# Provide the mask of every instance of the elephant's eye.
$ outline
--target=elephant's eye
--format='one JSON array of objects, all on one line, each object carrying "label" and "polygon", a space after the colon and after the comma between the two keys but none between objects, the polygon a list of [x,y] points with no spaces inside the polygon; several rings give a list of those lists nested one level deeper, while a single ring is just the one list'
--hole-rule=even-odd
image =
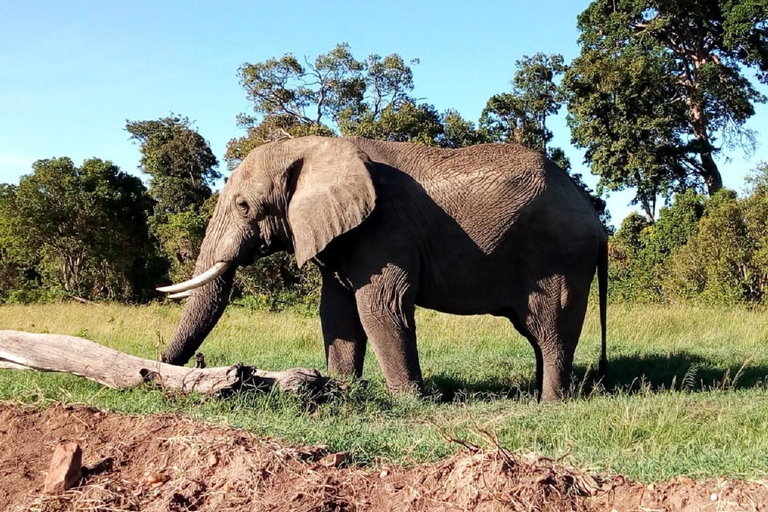
[{"label": "elephant's eye", "polygon": [[247,217],[248,216],[250,211],[250,207],[248,203],[244,198],[241,197],[236,199],[236,206],[238,210],[243,217]]}]

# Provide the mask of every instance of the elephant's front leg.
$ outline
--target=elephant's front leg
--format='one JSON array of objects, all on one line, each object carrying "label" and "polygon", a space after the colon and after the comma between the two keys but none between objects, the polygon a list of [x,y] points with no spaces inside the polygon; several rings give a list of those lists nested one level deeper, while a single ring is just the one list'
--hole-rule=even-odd
[{"label": "elephant's front leg", "polygon": [[332,375],[344,377],[362,377],[366,347],[366,334],[361,324],[356,303],[354,292],[343,287],[332,274],[323,273],[323,279],[321,292],[320,315],[325,346],[326,360],[328,372]]},{"label": "elephant's front leg", "polygon": [[361,323],[369,339],[386,379],[389,389],[395,393],[417,393],[422,391],[423,383],[418,357],[414,316],[415,308],[415,295],[406,272],[394,265],[387,265],[380,274],[372,276],[366,285],[357,290],[356,297]]}]

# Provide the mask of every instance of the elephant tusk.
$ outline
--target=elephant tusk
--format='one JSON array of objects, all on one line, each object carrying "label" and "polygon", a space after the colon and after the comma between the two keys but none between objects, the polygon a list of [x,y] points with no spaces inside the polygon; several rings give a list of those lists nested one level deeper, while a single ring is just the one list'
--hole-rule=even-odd
[{"label": "elephant tusk", "polygon": [[216,279],[226,272],[230,265],[228,262],[218,262],[206,271],[187,281],[178,284],[157,288],[157,291],[174,294],[193,290],[206,284]]},{"label": "elephant tusk", "polygon": [[181,299],[186,298],[190,296],[192,292],[192,290],[188,290],[188,291],[181,292],[168,295],[167,297],[171,299]]}]

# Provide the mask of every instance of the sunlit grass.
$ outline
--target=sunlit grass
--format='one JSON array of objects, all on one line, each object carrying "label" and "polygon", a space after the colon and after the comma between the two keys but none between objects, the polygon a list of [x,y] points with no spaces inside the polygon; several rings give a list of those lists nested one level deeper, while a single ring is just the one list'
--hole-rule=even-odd
[{"label": "sunlit grass", "polygon": [[[532,398],[534,362],[531,346],[505,320],[491,317],[457,317],[419,310],[417,320],[421,362],[427,384],[426,399],[393,398],[386,390],[372,351],[366,362],[367,385],[358,385],[322,401],[276,393],[237,395],[226,400],[169,395],[152,388],[118,392],[73,376],[0,370],[0,399],[42,403],[49,401],[84,402],[121,412],[142,413],[172,411],[244,428],[290,442],[327,445],[331,450],[350,450],[361,464],[392,460],[405,464],[439,458],[459,448],[445,437],[462,439],[481,445],[493,445],[488,433],[509,449],[523,453],[536,452],[552,457],[565,455],[569,464],[616,472],[647,481],[679,475],[763,478],[768,464],[768,392],[763,384],[768,373],[768,312],[743,309],[612,305],[609,311],[609,337],[610,379],[596,387],[593,374],[598,360],[600,339],[596,311],[591,309],[577,353],[572,396],[563,403],[539,404]],[[0,306],[0,328],[77,335],[144,357],[155,358],[172,332],[182,310],[177,306],[58,305]],[[225,365],[240,361],[269,370],[297,366],[324,368],[322,341],[318,317],[291,311],[275,314],[231,306],[202,348],[210,365]]]}]

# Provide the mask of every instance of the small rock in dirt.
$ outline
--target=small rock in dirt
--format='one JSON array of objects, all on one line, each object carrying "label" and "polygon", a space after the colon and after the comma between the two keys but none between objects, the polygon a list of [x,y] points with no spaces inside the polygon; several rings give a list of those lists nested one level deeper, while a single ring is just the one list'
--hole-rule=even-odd
[{"label": "small rock in dirt", "polygon": [[149,471],[145,473],[145,479],[148,484],[153,487],[158,487],[166,482],[170,478],[166,474],[159,472],[153,471]]},{"label": "small rock in dirt", "polygon": [[380,478],[384,478],[388,476],[389,474],[388,470],[382,470],[380,473]]},{"label": "small rock in dirt", "polygon": [[207,462],[209,467],[214,467],[219,463],[218,458],[216,454],[212,452],[208,455],[208,459]]},{"label": "small rock in dirt", "polygon": [[320,464],[326,467],[337,467],[347,462],[350,458],[350,452],[338,452],[324,456],[320,461]]},{"label": "small rock in dirt", "polygon": [[75,485],[82,478],[82,451],[79,445],[75,442],[64,442],[59,444],[54,452],[44,486],[44,492],[47,494],[59,494],[64,492]]},{"label": "small rock in dirt", "polygon": [[710,499],[713,503],[714,502],[718,500],[718,495],[714,493],[712,493],[710,497]]}]

